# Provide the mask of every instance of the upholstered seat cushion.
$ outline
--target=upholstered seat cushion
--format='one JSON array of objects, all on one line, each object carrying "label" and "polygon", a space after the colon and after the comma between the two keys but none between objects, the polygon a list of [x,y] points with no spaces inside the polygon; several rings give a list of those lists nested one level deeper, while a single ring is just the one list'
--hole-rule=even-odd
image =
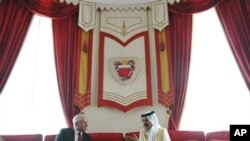
[{"label": "upholstered seat cushion", "polygon": [[28,135],[1,135],[4,139],[6,141],[42,141],[43,139],[43,138],[42,134],[32,134]]},{"label": "upholstered seat cushion", "polygon": [[[168,130],[170,138],[171,138],[171,141],[205,141],[205,135],[203,131],[180,131]],[[126,133],[125,136],[135,137],[133,136],[137,135],[135,136],[139,137],[139,132],[128,132],[130,133]]]},{"label": "upholstered seat cushion", "polygon": [[44,139],[44,141],[54,141],[56,136],[57,135],[46,135]]},{"label": "upholstered seat cushion", "polygon": [[123,141],[123,134],[121,133],[89,133],[92,138],[92,141]]},{"label": "upholstered seat cushion", "polygon": [[[121,133],[89,133],[92,139],[92,141],[123,141],[123,134]],[[54,141],[54,140],[56,136],[57,135],[46,135],[44,141]]]},{"label": "upholstered seat cushion", "polygon": [[206,134],[206,141],[229,141],[230,139],[230,132],[228,131],[213,131],[215,132],[210,132]]}]

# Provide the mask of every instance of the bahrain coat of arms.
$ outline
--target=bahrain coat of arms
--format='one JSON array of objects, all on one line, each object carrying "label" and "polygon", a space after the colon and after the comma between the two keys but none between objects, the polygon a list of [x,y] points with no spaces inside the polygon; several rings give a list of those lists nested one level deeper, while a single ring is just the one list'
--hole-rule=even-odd
[{"label": "bahrain coat of arms", "polygon": [[126,85],[130,83],[135,80],[140,70],[140,63],[138,58],[134,57],[120,57],[118,58],[114,58],[110,59],[110,71],[113,78],[120,83],[124,85]]}]

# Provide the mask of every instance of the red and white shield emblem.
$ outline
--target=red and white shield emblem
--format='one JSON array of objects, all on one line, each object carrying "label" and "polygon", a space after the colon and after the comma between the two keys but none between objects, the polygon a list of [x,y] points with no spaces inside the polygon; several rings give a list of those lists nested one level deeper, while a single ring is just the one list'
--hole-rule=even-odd
[{"label": "red and white shield emblem", "polygon": [[122,57],[120,58],[112,58],[110,62],[110,68],[112,76],[116,79],[114,80],[116,80],[122,84],[127,84],[132,81],[134,80],[138,73],[140,69],[140,64],[138,59],[134,57]]}]

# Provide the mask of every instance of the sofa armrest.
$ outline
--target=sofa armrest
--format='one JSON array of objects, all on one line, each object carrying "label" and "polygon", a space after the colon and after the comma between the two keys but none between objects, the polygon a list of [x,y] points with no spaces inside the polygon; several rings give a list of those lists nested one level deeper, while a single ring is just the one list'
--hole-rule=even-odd
[{"label": "sofa armrest", "polygon": [[46,135],[44,139],[44,141],[54,141],[57,135]]},{"label": "sofa armrest", "polygon": [[210,132],[206,134],[206,141],[229,141],[230,139],[230,131],[216,131],[214,132]]}]

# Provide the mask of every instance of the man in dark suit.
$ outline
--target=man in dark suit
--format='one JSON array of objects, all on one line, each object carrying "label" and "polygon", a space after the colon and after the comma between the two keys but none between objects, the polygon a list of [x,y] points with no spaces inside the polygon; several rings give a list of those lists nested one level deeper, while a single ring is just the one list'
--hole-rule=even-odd
[{"label": "man in dark suit", "polygon": [[87,128],[87,122],[86,118],[84,114],[78,114],[74,116],[73,119],[74,128],[65,128],[61,129],[58,135],[56,136],[55,141],[92,141],[91,136],[85,132]]}]

